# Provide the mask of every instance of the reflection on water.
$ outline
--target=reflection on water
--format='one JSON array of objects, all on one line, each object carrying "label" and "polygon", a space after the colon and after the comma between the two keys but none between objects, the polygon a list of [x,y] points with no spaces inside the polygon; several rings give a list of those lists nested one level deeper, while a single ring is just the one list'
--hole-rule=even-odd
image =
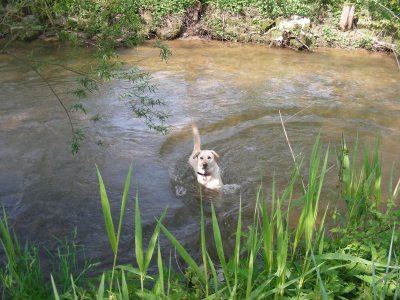
[{"label": "reflection on water", "polygon": [[[96,163],[102,173],[114,211],[117,217],[128,164],[133,163],[133,190],[138,190],[145,233],[152,231],[155,217],[168,207],[165,224],[183,243],[188,249],[198,249],[200,198],[204,199],[208,230],[211,200],[215,206],[220,222],[223,236],[229,240],[235,229],[235,221],[240,197],[244,207],[244,220],[251,220],[256,191],[261,180],[268,196],[274,178],[279,189],[288,182],[293,166],[292,157],[278,116],[281,111],[291,145],[298,160],[304,159],[304,171],[315,138],[319,133],[324,146],[330,145],[332,154],[338,147],[343,132],[351,149],[358,134],[360,144],[372,145],[377,134],[381,137],[384,168],[388,171],[393,161],[398,166],[400,155],[400,87],[399,82],[400,76],[395,61],[389,56],[345,51],[319,51],[315,53],[301,53],[258,46],[199,41],[169,41],[173,55],[167,64],[160,62],[157,49],[147,46],[121,51],[122,57],[131,64],[137,64],[152,73],[158,87],[157,96],[166,101],[171,114],[169,121],[172,130],[166,137],[150,131],[139,121],[133,118],[125,105],[118,99],[118,83],[113,83],[91,97],[87,103],[90,111],[103,113],[107,117],[96,124],[91,124],[88,117],[80,117],[90,141],[75,158],[70,154],[67,141],[70,130],[65,115],[44,83],[26,65],[2,55],[0,79],[0,203],[5,206],[11,223],[21,238],[28,238],[51,246],[54,236],[68,235],[78,226],[78,239],[85,244],[94,258],[109,262],[111,257],[102,219],[95,168]],[[216,150],[221,156],[219,163],[226,188],[223,192],[211,192],[198,188],[193,171],[186,161],[192,147],[190,124],[194,119],[198,123],[204,148]],[[45,58],[51,55],[70,65],[78,66],[90,60],[90,50],[70,49],[47,44],[31,44],[37,56]],[[122,247],[123,261],[131,260],[133,253],[133,193],[132,191],[123,234]],[[68,92],[74,84],[75,78],[65,70],[50,67],[44,74],[60,92]],[[337,170],[334,154],[329,161],[330,170],[326,178],[327,186],[321,208],[329,201],[336,199]],[[97,139],[102,139],[103,146],[96,145]],[[395,176],[400,176],[396,168]]]}]

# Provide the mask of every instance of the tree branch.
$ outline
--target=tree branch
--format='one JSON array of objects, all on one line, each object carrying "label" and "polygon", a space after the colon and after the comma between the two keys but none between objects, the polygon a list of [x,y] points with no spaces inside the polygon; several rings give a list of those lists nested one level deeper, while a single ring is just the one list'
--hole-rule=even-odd
[{"label": "tree branch", "polygon": [[57,93],[52,86],[48,81],[38,70],[35,66],[23,59],[7,51],[3,52],[7,54],[9,54],[8,55],[30,67],[41,79],[47,86],[55,97],[65,112],[68,118],[69,123],[71,128],[72,136],[76,135],[75,134],[75,131],[73,123],[70,115],[68,110]]}]

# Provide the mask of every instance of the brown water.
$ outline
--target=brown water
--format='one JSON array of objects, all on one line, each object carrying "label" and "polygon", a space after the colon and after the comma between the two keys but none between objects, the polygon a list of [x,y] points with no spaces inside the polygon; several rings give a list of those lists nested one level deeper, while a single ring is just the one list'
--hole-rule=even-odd
[{"label": "brown water", "polygon": [[[0,56],[0,203],[5,207],[11,224],[22,241],[26,238],[50,247],[54,246],[54,237],[71,236],[75,226],[78,230],[78,240],[86,245],[90,256],[107,263],[112,260],[103,223],[95,166],[101,170],[116,218],[118,214],[122,190],[128,166],[133,161],[133,190],[138,189],[145,234],[148,238],[155,224],[154,219],[168,206],[166,225],[193,254],[199,246],[199,191],[192,171],[186,161],[192,147],[190,124],[195,119],[200,129],[204,148],[215,149],[221,156],[219,163],[226,188],[223,193],[205,192],[207,219],[209,224],[210,200],[216,205],[223,235],[228,239],[233,233],[240,196],[245,208],[245,219],[251,220],[255,191],[262,179],[268,193],[274,175],[279,188],[288,181],[293,165],[289,148],[283,132],[279,116],[281,110],[292,148],[298,160],[305,157],[305,166],[316,136],[320,133],[324,146],[329,144],[332,153],[339,147],[342,132],[352,146],[358,134],[360,145],[373,145],[376,135],[380,134],[386,179],[391,165],[395,163],[395,177],[399,177],[400,143],[400,73],[393,57],[361,52],[320,50],[314,53],[300,53],[260,46],[201,41],[174,41],[168,43],[173,53],[167,64],[160,62],[157,49],[147,46],[121,52],[124,59],[149,71],[158,87],[157,96],[165,100],[171,115],[168,121],[171,131],[166,137],[148,130],[142,122],[135,119],[118,97],[121,87],[119,83],[109,84],[89,99],[86,104],[92,112],[104,113],[106,117],[95,125],[90,122],[89,117],[81,116],[79,122],[85,127],[89,141],[75,157],[70,154],[67,142],[70,131],[66,117],[47,87],[27,66],[7,56]],[[53,57],[75,67],[90,60],[90,50],[43,44],[32,44],[15,50],[16,55],[33,49],[37,58]],[[122,262],[131,261],[133,256],[133,206],[134,192],[131,192],[122,240]],[[73,87],[75,79],[72,74],[55,67],[43,71],[59,91],[66,92]],[[326,190],[321,205],[336,199],[337,170],[334,155],[330,156]],[[168,250],[170,244],[163,238],[164,249]],[[95,145],[98,138],[104,142],[102,146]],[[69,95],[65,101],[73,101]]]}]

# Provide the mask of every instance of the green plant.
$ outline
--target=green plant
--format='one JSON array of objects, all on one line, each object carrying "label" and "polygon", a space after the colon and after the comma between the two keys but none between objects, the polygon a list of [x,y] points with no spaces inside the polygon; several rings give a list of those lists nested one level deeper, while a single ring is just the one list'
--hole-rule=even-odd
[{"label": "green plant", "polygon": [[24,299],[31,298],[44,299],[49,292],[49,287],[45,285],[45,281],[42,272],[39,260],[39,249],[26,243],[22,249],[16,236],[9,227],[5,210],[3,209],[3,216],[0,220],[0,231],[1,243],[7,258],[5,268],[0,270],[0,288],[2,291],[3,298],[14,299]]},{"label": "green plant", "polygon": [[341,192],[342,196],[348,208],[347,221],[349,225],[359,220],[362,216],[366,216],[366,212],[371,208],[376,210],[380,209],[382,195],[381,194],[381,159],[378,152],[379,144],[379,139],[376,140],[375,150],[371,157],[366,148],[364,151],[363,163],[361,169],[357,170],[356,165],[358,153],[358,142],[356,141],[353,152],[353,162],[351,165],[349,153],[344,137],[342,139],[342,148],[338,155],[339,173],[339,177],[341,181]]},{"label": "green plant", "polygon": [[358,47],[363,48],[368,50],[372,50],[373,48],[373,42],[372,38],[368,37],[365,37],[361,38],[358,42]]},{"label": "green plant", "polygon": [[331,47],[335,46],[335,45],[338,40],[338,36],[336,32],[334,30],[327,26],[324,26],[322,29],[322,30],[324,37],[325,41],[327,42],[328,46],[332,46]]}]

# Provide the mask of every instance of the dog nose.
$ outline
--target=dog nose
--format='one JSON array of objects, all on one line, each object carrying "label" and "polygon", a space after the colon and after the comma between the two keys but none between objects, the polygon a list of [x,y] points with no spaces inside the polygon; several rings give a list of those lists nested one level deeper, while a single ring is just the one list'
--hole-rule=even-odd
[{"label": "dog nose", "polygon": [[207,167],[207,163],[205,161],[203,164],[203,167]]}]

